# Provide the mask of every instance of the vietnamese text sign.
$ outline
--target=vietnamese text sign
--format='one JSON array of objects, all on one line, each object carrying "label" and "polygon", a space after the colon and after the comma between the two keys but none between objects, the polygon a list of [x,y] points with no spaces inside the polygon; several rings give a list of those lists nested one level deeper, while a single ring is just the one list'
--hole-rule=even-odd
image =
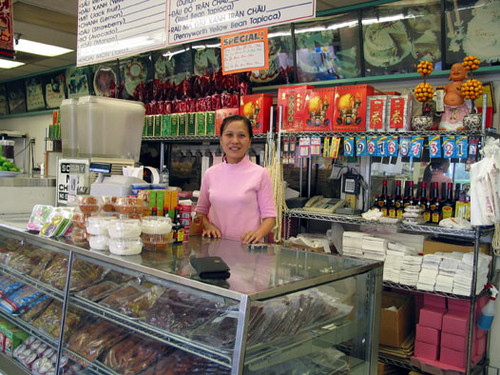
[{"label": "vietnamese text sign", "polygon": [[11,57],[13,56],[14,44],[13,18],[12,7],[12,0],[1,0],[0,3],[0,55]]},{"label": "vietnamese text sign", "polygon": [[142,52],[165,47],[167,35],[166,18],[167,14],[166,7],[166,0],[79,0],[78,21],[77,66],[80,66],[137,54]]},{"label": "vietnamese text sign", "polygon": [[233,32],[243,31],[315,17],[315,0],[256,0],[252,1],[236,0],[168,0],[169,4],[168,25],[168,44],[173,45],[224,35]]},{"label": "vietnamese text sign", "polygon": [[270,68],[269,66],[267,28],[221,37],[222,57],[223,74],[228,74],[247,71],[266,69]]}]

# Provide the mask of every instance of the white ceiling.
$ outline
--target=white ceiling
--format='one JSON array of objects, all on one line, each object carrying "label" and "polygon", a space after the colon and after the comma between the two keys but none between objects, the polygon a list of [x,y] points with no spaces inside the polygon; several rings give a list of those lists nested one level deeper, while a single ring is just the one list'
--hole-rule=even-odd
[{"label": "white ceiling", "polygon": [[[22,38],[38,42],[53,44],[63,47],[72,49],[76,51],[58,57],[50,58],[21,53],[16,53],[16,59],[27,64],[13,69],[0,69],[0,81],[9,80],[76,64],[77,26],[77,20],[78,0],[13,0],[14,26],[14,34],[20,34]],[[368,0],[317,0],[317,10],[319,11],[361,3]]]}]

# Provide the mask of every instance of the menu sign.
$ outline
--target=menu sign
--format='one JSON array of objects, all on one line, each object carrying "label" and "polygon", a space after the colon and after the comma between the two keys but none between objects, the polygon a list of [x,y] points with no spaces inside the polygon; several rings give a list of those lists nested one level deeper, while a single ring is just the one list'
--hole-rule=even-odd
[{"label": "menu sign", "polygon": [[169,5],[168,24],[168,45],[175,45],[202,39],[206,39],[235,32],[248,30],[315,17],[315,0],[256,0],[252,1],[236,0],[168,0]]},{"label": "menu sign", "polygon": [[232,35],[225,37],[221,37],[223,74],[228,74],[247,71],[266,69],[269,68],[267,29],[261,29]]},{"label": "menu sign", "polygon": [[166,43],[167,28],[166,23],[166,0],[143,0],[139,2],[135,0],[79,0],[78,21],[77,66],[81,66],[137,54],[143,52],[164,47]]}]

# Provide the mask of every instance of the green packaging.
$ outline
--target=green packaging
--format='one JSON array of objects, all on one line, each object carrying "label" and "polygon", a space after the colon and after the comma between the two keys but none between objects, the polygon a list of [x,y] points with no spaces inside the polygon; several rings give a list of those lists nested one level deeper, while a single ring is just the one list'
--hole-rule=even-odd
[{"label": "green packaging", "polygon": [[215,135],[215,111],[210,111],[206,112],[206,134],[209,135]]},{"label": "green packaging", "polygon": [[186,135],[187,129],[187,118],[186,113],[181,113],[178,115],[179,131],[179,135],[182,136]]},{"label": "green packaging", "polygon": [[171,115],[169,114],[163,114],[161,120],[161,136],[168,136],[170,135],[171,127]]},{"label": "green packaging", "polygon": [[171,114],[171,129],[170,134],[171,136],[175,136],[179,135],[179,114]]},{"label": "green packaging", "polygon": [[154,129],[153,133],[155,137],[157,137],[161,136],[162,117],[162,115],[155,115],[154,118]]},{"label": "green packaging", "polygon": [[196,115],[196,135],[205,135],[206,133],[206,112],[197,112]]},{"label": "green packaging", "polygon": [[144,122],[142,134],[143,137],[147,135],[147,116],[144,117]]},{"label": "green packaging", "polygon": [[187,113],[187,135],[195,135],[196,133],[196,113],[194,112],[189,112],[191,113]]},{"label": "green packaging", "polygon": [[26,340],[29,334],[21,330],[11,323],[4,321],[0,322],[0,331],[5,338],[4,351],[7,356],[12,357],[13,351]]},{"label": "green packaging", "polygon": [[152,116],[146,116],[147,124],[146,136],[153,136],[154,132],[154,117]]}]

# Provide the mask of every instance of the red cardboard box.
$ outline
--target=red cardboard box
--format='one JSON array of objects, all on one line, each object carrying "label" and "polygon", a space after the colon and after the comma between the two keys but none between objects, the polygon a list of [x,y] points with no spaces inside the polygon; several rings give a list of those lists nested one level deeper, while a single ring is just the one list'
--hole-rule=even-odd
[{"label": "red cardboard box", "polygon": [[446,310],[446,298],[444,297],[439,296],[435,295],[425,294],[423,296],[423,303],[425,307],[434,307],[439,309]]},{"label": "red cardboard box", "polygon": [[368,98],[368,106],[367,113],[368,111],[367,120],[367,131],[386,131],[386,122],[387,100],[387,95],[376,95]]},{"label": "red cardboard box", "polygon": [[467,351],[468,336],[463,336],[457,335],[447,332],[442,332],[441,337],[441,346],[444,347],[458,351]]},{"label": "red cardboard box", "polygon": [[402,96],[389,96],[388,103],[388,118],[389,130],[394,131],[400,131],[411,130],[411,115],[412,111],[411,109],[412,99],[412,95],[404,95]]},{"label": "red cardboard box", "polygon": [[447,332],[454,334],[464,336],[468,335],[469,313],[467,312],[449,312],[444,314],[442,322],[442,331]]},{"label": "red cardboard box", "polygon": [[435,345],[439,345],[440,344],[441,332],[440,330],[422,325],[418,324],[417,323],[416,330],[416,337],[415,339],[421,342],[427,343]]},{"label": "red cardboard box", "polygon": [[441,347],[440,362],[444,363],[462,368],[464,368],[466,364],[467,353],[463,351],[457,351],[449,348],[443,347]]},{"label": "red cardboard box", "polygon": [[428,359],[433,360],[437,360],[439,357],[439,347],[440,346],[427,343],[426,343],[416,340],[415,343],[415,348],[414,352],[416,357]]},{"label": "red cardboard box", "polygon": [[248,118],[252,125],[253,134],[263,134],[268,132],[270,128],[270,116],[273,100],[273,96],[269,94],[256,94],[254,95],[242,95],[240,98],[240,115]]},{"label": "red cardboard box", "polygon": [[419,324],[440,330],[442,329],[443,321],[443,315],[445,314],[445,310],[443,310],[431,307],[423,307],[420,311]]},{"label": "red cardboard box", "polygon": [[333,131],[351,131],[360,132],[366,130],[366,117],[368,96],[374,95],[374,88],[369,85],[355,85],[351,86],[342,86],[336,87],[334,103],[334,108]]},{"label": "red cardboard box", "polygon": [[225,108],[223,109],[219,109],[215,111],[215,133],[216,135],[220,135],[220,130],[223,120],[227,117],[235,115],[239,115],[239,109],[235,108]]},{"label": "red cardboard box", "polygon": [[307,109],[305,122],[304,122],[302,131],[311,132],[327,132],[332,130],[333,104],[335,88],[325,88],[323,89],[307,90],[306,99],[307,104],[306,105]]},{"label": "red cardboard box", "polygon": [[306,102],[307,90],[313,89],[313,87],[308,85],[300,85],[296,86],[292,86],[280,87],[278,90],[278,116],[279,114],[279,108],[282,107],[282,130],[290,132],[301,132],[303,128],[303,125],[306,119],[307,111]]}]

